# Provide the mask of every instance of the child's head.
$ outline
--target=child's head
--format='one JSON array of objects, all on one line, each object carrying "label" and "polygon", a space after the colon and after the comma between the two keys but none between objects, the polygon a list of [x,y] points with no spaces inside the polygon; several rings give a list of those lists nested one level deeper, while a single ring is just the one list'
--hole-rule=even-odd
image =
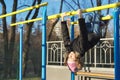
[{"label": "child's head", "polygon": [[66,54],[65,65],[67,65],[72,72],[78,72],[76,71],[82,69],[83,64],[82,63],[80,60],[80,58],[81,58],[79,53],[74,51],[69,52],[71,53]]}]

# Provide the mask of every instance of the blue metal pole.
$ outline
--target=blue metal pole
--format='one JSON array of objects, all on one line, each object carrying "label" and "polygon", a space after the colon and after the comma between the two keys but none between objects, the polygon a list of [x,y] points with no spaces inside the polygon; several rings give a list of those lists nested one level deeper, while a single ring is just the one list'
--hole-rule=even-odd
[{"label": "blue metal pole", "polygon": [[[72,41],[74,38],[74,24],[71,24],[70,29],[70,37]],[[74,16],[71,17],[71,22],[74,22]]]},{"label": "blue metal pole", "polygon": [[[72,41],[74,38],[74,24],[71,24],[70,29],[70,37]],[[71,80],[75,80],[75,76],[74,72],[71,72]],[[71,22],[74,22],[74,16],[71,17]]]},{"label": "blue metal pole", "polygon": [[22,60],[23,48],[23,25],[20,25],[20,47],[19,60],[19,80],[22,80]]},{"label": "blue metal pole", "polygon": [[42,80],[46,80],[46,22],[47,18],[46,15],[47,17],[46,11],[47,13],[47,7],[45,5],[43,8],[43,13],[42,20],[43,18],[42,23]]},{"label": "blue metal pole", "polygon": [[114,64],[115,72],[115,80],[120,80],[120,58],[119,45],[119,15],[118,8],[116,8],[114,14],[114,60],[115,66]]}]

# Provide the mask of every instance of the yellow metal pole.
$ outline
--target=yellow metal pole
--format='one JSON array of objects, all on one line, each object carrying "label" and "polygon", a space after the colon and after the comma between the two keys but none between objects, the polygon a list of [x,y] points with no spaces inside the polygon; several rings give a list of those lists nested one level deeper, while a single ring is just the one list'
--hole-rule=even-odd
[{"label": "yellow metal pole", "polygon": [[[83,13],[97,11],[98,10],[102,10],[110,8],[115,8],[120,6],[120,2],[112,4],[111,4],[100,6],[95,7],[86,9],[81,11],[83,12]],[[42,18],[36,18],[38,19],[33,19],[31,22],[31,20],[20,22],[10,24],[10,26],[14,26],[19,24],[23,24],[36,21],[42,20]],[[60,18],[62,13],[58,14],[56,14],[54,15],[48,16],[48,20],[58,18]],[[77,14],[77,11],[69,11],[71,12],[67,12],[65,13],[69,16],[72,15],[70,16]],[[110,19],[110,17],[108,18],[109,17],[105,18],[102,18],[102,20]],[[111,16],[111,18],[112,18],[112,17]]]},{"label": "yellow metal pole", "polygon": [[47,2],[33,6],[20,10],[16,11],[6,14],[0,16],[0,18],[4,18],[5,17],[14,15],[20,13],[31,10],[37,8],[44,6],[48,4]]},{"label": "yellow metal pole", "polygon": [[112,4],[111,4],[100,6],[92,8],[89,8],[82,11],[84,12],[91,12],[95,11],[100,10],[111,8],[115,8],[120,6],[120,2]]},{"label": "yellow metal pole", "polygon": [[104,17],[102,17],[102,20],[108,20],[114,18],[112,16],[108,15]]},{"label": "yellow metal pole", "polygon": [[[101,20],[109,20],[113,18],[112,16],[108,15],[106,16],[101,18]],[[71,24],[78,24],[78,22],[76,20],[75,22],[71,22]]]},{"label": "yellow metal pole", "polygon": [[37,18],[35,19],[34,19],[23,21],[10,24],[10,26],[16,26],[14,25],[24,24],[37,21],[42,20],[42,18]]},{"label": "yellow metal pole", "polygon": [[[96,11],[101,10],[107,9],[110,8],[115,8],[120,6],[120,2],[112,4],[111,4],[100,6],[95,7],[86,9],[81,11],[83,12],[83,13]],[[56,14],[54,15],[48,16],[48,19],[52,19],[61,17],[61,15],[62,13],[58,14]],[[77,11],[69,11],[71,12],[67,12],[65,13],[69,16],[72,15],[70,16],[77,14]]]}]

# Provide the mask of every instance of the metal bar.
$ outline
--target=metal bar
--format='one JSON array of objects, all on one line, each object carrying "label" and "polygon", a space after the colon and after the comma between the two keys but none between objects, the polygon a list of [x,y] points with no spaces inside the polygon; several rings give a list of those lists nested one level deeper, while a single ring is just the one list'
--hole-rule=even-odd
[{"label": "metal bar", "polygon": [[[18,22],[10,24],[10,26],[15,26],[20,24],[24,24],[37,21],[42,20],[42,18],[38,18],[30,20],[19,22]],[[49,21],[51,19],[55,19],[51,17],[56,17],[57,19],[57,15],[54,16],[50,15],[52,16],[48,16]],[[77,22],[71,22],[71,24],[77,24]],[[59,16],[59,15],[58,14],[58,16]]]},{"label": "metal bar", "polygon": [[[94,77],[104,79],[114,79],[114,74],[102,73],[89,72],[77,72],[77,75],[79,75],[87,77]],[[119,79],[118,78],[118,80],[119,80]]]},{"label": "metal bar", "polygon": [[42,20],[42,18],[35,18],[37,19],[25,20],[27,21],[18,22],[10,24],[10,26],[15,26],[20,24],[24,24],[37,21]]},{"label": "metal bar", "polygon": [[[109,20],[113,18],[113,16],[108,15],[106,16],[101,18],[101,20]],[[76,22],[71,22],[71,24],[78,24],[78,21],[74,21]]]},{"label": "metal bar", "polygon": [[[95,7],[86,9],[81,11],[83,12],[83,13],[97,11],[98,10],[102,10],[110,8],[115,8],[120,6],[120,2],[112,4],[111,4],[100,6]],[[9,25],[11,26],[15,26],[15,25],[28,23],[38,21],[43,19],[41,18],[38,18],[34,19],[21,22],[13,23]],[[48,20],[58,18],[60,18],[62,13],[58,14],[56,14],[49,16],[48,15]],[[70,16],[71,14],[71,16],[77,14],[77,11],[69,11],[71,12],[66,12],[66,15]],[[110,19],[110,17],[106,17],[108,18],[103,18],[103,20]]]},{"label": "metal bar", "polygon": [[63,60],[62,48],[62,42],[60,42],[60,55],[61,53],[60,60],[60,64],[62,67],[63,62],[62,58]]},{"label": "metal bar", "polygon": [[[74,24],[70,26],[70,37],[71,41],[74,40]],[[75,80],[75,76],[74,72],[71,72],[71,80]],[[71,16],[71,22],[74,22],[74,16]]]},{"label": "metal bar", "polygon": [[20,47],[19,60],[19,80],[22,80],[22,60],[23,48],[23,25],[20,25]]},{"label": "metal bar", "polygon": [[101,20],[109,20],[113,18],[113,16],[108,15],[104,17],[103,16]]},{"label": "metal bar", "polygon": [[47,18],[46,15],[47,11],[47,7],[45,5],[43,8],[43,14],[42,18],[43,16],[42,24],[43,28],[42,26],[42,74],[41,72],[42,76],[41,74],[42,78],[41,80],[46,80],[46,22]]},{"label": "metal bar", "polygon": [[10,16],[24,12],[37,8],[44,6],[45,6],[49,3],[46,2],[44,3],[33,6],[20,10],[16,11],[6,14],[1,15],[0,18],[4,18],[5,17]]},{"label": "metal bar", "polygon": [[120,78],[120,58],[119,45],[119,12],[117,7],[114,12],[114,58],[115,68],[114,66],[115,70],[115,80],[119,80]]},{"label": "metal bar", "polygon": [[[74,24],[71,24],[70,29],[71,32],[70,37],[72,41],[74,38]],[[74,16],[71,17],[71,22],[74,22]]]},{"label": "metal bar", "polygon": [[95,55],[94,56],[94,65],[96,68],[97,64],[96,65],[97,62],[97,54],[96,56],[97,48],[96,50],[97,46],[95,44],[94,51]]},{"label": "metal bar", "polygon": [[46,65],[48,65],[48,56],[49,58],[48,54],[49,48],[49,43],[45,43],[47,44],[47,56],[46,61],[47,59],[46,63],[47,61]]}]

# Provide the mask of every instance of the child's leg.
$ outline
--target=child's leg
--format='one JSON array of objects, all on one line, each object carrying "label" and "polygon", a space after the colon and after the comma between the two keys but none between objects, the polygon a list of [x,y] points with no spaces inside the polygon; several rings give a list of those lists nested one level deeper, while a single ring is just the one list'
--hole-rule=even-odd
[{"label": "child's leg", "polygon": [[100,35],[93,33],[89,33],[88,36],[88,41],[87,50],[95,46],[100,40]]},{"label": "child's leg", "polygon": [[84,39],[88,40],[87,35],[88,37],[88,33],[85,22],[85,19],[82,18],[78,20],[79,24],[80,36]]},{"label": "child's leg", "polygon": [[88,33],[88,40],[89,44],[88,45],[88,49],[92,48],[93,46],[94,48],[94,44],[95,45],[99,42],[100,38],[100,16],[99,15],[95,15],[94,17],[94,21],[93,25],[94,23],[93,28],[93,33]]},{"label": "child's leg", "polygon": [[82,18],[78,20],[79,24],[80,36],[78,37],[80,42],[80,48],[83,49],[84,52],[86,50],[86,46],[88,42],[88,33],[85,22],[85,19]]},{"label": "child's leg", "polygon": [[88,33],[93,32],[93,25],[92,27],[93,23],[93,13],[89,13],[85,14],[85,20],[86,26]]},{"label": "child's leg", "polygon": [[64,45],[67,51],[70,52],[71,51],[70,46],[70,39],[68,30],[67,26],[67,22],[66,21],[62,21],[61,24],[61,28],[63,37]]},{"label": "child's leg", "polygon": [[93,32],[98,35],[102,34],[100,32],[100,21],[101,23],[100,19],[100,15],[96,14],[94,14],[93,18],[94,16],[93,25]]}]

